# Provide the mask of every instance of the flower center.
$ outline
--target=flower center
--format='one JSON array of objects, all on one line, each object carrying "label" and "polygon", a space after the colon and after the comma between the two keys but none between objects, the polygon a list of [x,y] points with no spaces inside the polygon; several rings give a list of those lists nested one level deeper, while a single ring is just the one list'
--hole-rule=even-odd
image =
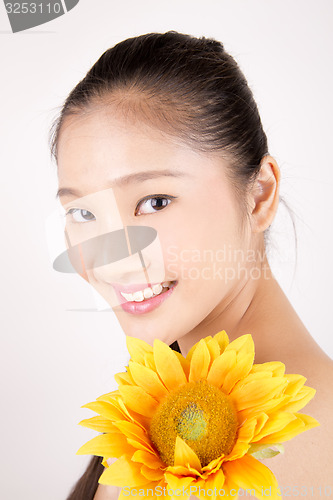
[{"label": "flower center", "polygon": [[201,438],[206,435],[207,427],[207,421],[204,414],[203,410],[199,409],[195,403],[193,403],[183,410],[177,423],[177,432],[180,437],[185,440],[197,440]]},{"label": "flower center", "polygon": [[152,418],[150,428],[150,437],[162,460],[168,465],[174,465],[174,457],[175,443],[177,435],[183,439],[197,454],[202,466],[208,465],[209,462],[223,455],[229,454],[235,444],[238,424],[237,415],[230,398],[217,388],[204,380],[197,382],[188,383],[173,391],[163,400]]}]

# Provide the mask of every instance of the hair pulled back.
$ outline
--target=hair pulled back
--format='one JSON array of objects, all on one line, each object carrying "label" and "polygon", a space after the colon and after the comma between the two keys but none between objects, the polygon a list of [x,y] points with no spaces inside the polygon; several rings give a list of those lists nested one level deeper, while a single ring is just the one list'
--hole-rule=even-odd
[{"label": "hair pulled back", "polygon": [[97,107],[113,103],[126,115],[134,119],[138,118],[179,138],[200,152],[217,152],[229,162],[228,174],[235,188],[243,193],[260,169],[260,162],[268,152],[267,140],[253,95],[242,72],[235,61],[224,49],[223,44],[212,38],[198,38],[173,31],[163,33],[151,33],[127,39],[106,50],[84,77],[69,94],[58,117],[51,128],[50,137],[51,156],[57,161],[58,143],[64,121],[67,116],[82,114]]}]

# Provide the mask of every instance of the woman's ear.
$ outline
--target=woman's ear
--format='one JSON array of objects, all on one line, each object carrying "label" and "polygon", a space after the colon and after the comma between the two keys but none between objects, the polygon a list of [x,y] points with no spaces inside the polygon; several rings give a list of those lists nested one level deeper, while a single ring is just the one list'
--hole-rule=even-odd
[{"label": "woman's ear", "polygon": [[257,233],[262,232],[270,226],[273,220],[278,206],[279,200],[280,170],[277,163],[274,158],[268,155],[261,160],[261,167],[249,195],[250,199],[251,212],[250,216],[251,220],[252,232]]}]

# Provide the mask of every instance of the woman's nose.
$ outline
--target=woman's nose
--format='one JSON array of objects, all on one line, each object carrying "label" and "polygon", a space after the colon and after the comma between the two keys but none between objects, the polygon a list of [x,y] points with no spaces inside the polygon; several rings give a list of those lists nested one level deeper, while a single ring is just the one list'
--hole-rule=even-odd
[{"label": "woman's nose", "polygon": [[102,234],[83,243],[82,245],[87,261],[88,268],[95,267],[118,262],[134,254],[140,253],[156,239],[157,233],[154,228],[146,226],[124,226],[126,227]]},{"label": "woman's nose", "polygon": [[111,284],[116,283],[126,284],[137,283],[147,283],[147,267],[149,267],[149,262],[147,265],[144,260],[141,252],[138,252],[112,263],[96,267],[94,267],[93,274],[97,280],[106,282]]},{"label": "woman's nose", "polygon": [[161,262],[161,254],[160,247],[156,248],[156,242],[158,243],[157,233],[154,228],[146,226],[127,226],[120,230],[114,231],[103,236],[95,247],[92,265],[88,267],[93,267],[95,278],[112,283],[145,283],[149,278],[148,273],[152,260]]}]

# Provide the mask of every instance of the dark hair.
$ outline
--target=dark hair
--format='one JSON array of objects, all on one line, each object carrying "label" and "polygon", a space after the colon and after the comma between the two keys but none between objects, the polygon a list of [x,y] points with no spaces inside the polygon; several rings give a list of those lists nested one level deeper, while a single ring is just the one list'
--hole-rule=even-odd
[{"label": "dark hair", "polygon": [[[216,153],[228,161],[228,173],[243,208],[247,208],[244,194],[258,174],[262,158],[268,154],[267,140],[252,92],[236,61],[227,53],[220,42],[212,38],[198,38],[173,31],[162,33],[151,33],[127,39],[104,52],[84,77],[69,94],[58,117],[51,127],[49,139],[52,157],[57,161],[58,146],[62,128],[66,117],[84,114],[109,104],[133,120],[139,119],[159,128],[189,144],[198,151]],[[67,500],[92,500],[98,486],[97,481],[103,470],[100,457],[93,457],[86,471],[75,486]]]},{"label": "dark hair", "polygon": [[73,487],[69,495],[66,500],[93,500],[94,496],[98,487],[98,481],[100,477],[104,470],[102,463],[103,457],[93,456],[89,462],[86,470]]},{"label": "dark hair", "polygon": [[84,77],[69,94],[56,121],[52,125],[49,139],[52,157],[57,161],[58,144],[62,126],[66,117],[72,115],[80,115],[111,103],[124,114],[134,119],[138,118],[158,127],[191,145],[194,149],[204,152],[217,152],[229,162],[228,174],[239,195],[239,202],[245,203],[244,191],[255,178],[260,169],[260,162],[268,152],[267,140],[253,95],[242,72],[235,61],[224,49],[223,45],[215,39],[202,37],[198,38],[173,31],[163,33],[151,33],[127,39],[104,52]]}]

